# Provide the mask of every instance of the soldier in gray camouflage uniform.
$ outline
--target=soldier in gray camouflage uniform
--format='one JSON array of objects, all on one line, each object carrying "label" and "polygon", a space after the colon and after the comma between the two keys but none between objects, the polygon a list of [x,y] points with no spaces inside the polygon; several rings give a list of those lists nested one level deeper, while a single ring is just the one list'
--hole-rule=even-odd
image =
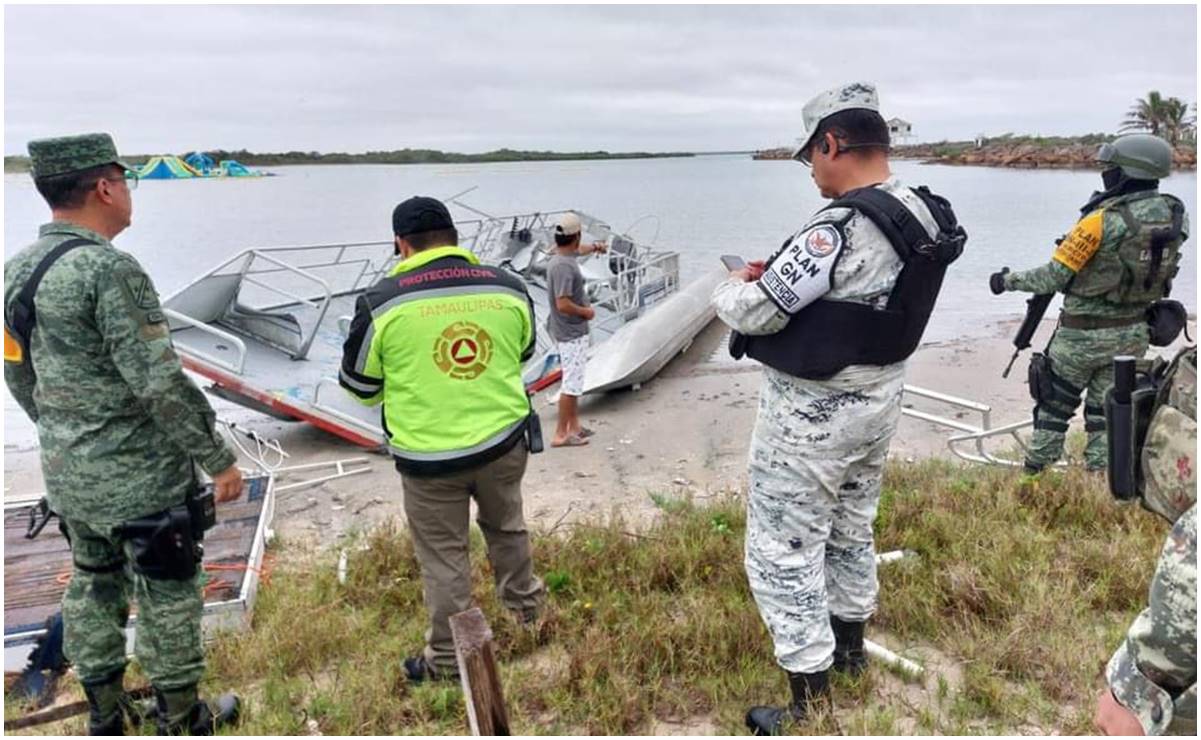
[{"label": "soldier in gray camouflage uniform", "polygon": [[1191,348],[1177,359],[1165,401],[1152,415],[1141,457],[1142,505],[1173,523],[1150,587],[1148,607],[1133,622],[1126,637],[1109,662],[1106,673],[1108,686],[1101,694],[1094,721],[1108,735],[1167,734],[1196,736],[1197,615],[1196,445],[1197,441],[1196,404],[1197,349]]},{"label": "soldier in gray camouflage uniform", "polygon": [[[774,643],[777,662],[789,675],[793,699],[788,711],[758,706],[749,711],[746,724],[756,734],[780,734],[789,719],[803,720],[810,707],[828,694],[828,669],[859,674],[867,665],[863,650],[863,624],[875,611],[878,589],[872,527],[880,494],[881,477],[890,442],[900,415],[905,365],[903,361],[885,365],[851,365],[825,380],[804,379],[765,365],[758,412],[750,447],[748,512],[745,563],[751,590]],[[899,199],[931,235],[938,227],[924,203],[890,173],[887,156],[888,136],[873,85],[855,83],[824,92],[809,102],[803,112],[807,141],[797,153],[802,162],[812,162],[814,180],[825,198],[836,198],[853,189],[874,185]],[[881,307],[887,302],[904,263],[877,225],[854,209],[836,208],[819,212],[789,242],[811,244],[819,254],[837,241],[842,251],[830,275],[820,276],[826,298]],[[744,335],[770,335],[781,331],[792,318],[760,287],[765,264],[754,262],[717,287],[711,299],[721,320]]]},{"label": "soldier in gray camouflage uniform", "polygon": [[[214,429],[215,415],[200,390],[182,372],[153,283],[134,257],[115,249],[110,240],[131,224],[133,177],[107,134],[88,134],[29,142],[33,179],[51,208],[53,220],[40,227],[38,239],[5,263],[5,380],[12,394],[37,427],[48,501],[69,536],[75,568],[63,599],[64,648],[90,700],[90,734],[121,734],[128,705],[122,682],[126,664],[124,631],[132,597],[138,607],[135,654],[156,691],[160,732],[212,733],[215,722],[211,709],[196,696],[204,665],[201,635],[200,569],[188,578],[147,577],[137,568],[131,542],[115,530],[124,523],[181,504],[196,481],[193,461],[214,477],[217,502],[234,500],[242,488],[235,457]],[[70,240],[77,243],[50,264],[34,294],[35,319],[24,347],[12,342],[18,296],[36,268],[52,250]],[[226,695],[218,704],[217,723],[236,716],[236,698]]]},{"label": "soldier in gray camouflage uniform", "polygon": [[[1146,134],[1131,134],[1101,147],[1097,159],[1108,167],[1102,172],[1105,190],[1095,194],[1081,210],[1082,218],[1058,244],[1049,263],[1029,271],[1010,273],[1006,267],[989,278],[992,292],[1021,291],[1037,294],[1065,293],[1058,325],[1046,353],[1050,360],[1050,393],[1040,394],[1035,411],[1035,431],[1025,460],[1027,473],[1036,473],[1062,457],[1065,433],[1083,394],[1087,391],[1084,416],[1088,441],[1084,461],[1090,470],[1103,470],[1107,464],[1103,395],[1113,385],[1112,358],[1117,355],[1143,356],[1149,344],[1145,313],[1150,303],[1167,295],[1178,267],[1181,244],[1187,239],[1189,227],[1183,204],[1175,197],[1158,192],[1158,180],[1169,175],[1172,152],[1166,141]],[[1181,232],[1154,247],[1154,233],[1171,229],[1175,210],[1180,211]]]}]

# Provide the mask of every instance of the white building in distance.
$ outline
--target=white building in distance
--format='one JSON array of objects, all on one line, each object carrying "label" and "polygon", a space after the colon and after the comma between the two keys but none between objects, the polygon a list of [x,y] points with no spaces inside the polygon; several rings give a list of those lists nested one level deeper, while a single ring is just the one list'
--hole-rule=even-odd
[{"label": "white building in distance", "polygon": [[913,138],[912,129],[912,124],[902,119],[894,117],[886,122],[888,127],[890,140],[894,143],[907,143]]}]

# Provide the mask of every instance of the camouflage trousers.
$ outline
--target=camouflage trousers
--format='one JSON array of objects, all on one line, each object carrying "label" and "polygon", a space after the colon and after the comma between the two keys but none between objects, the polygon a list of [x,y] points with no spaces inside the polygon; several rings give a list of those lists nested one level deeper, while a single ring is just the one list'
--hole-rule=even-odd
[{"label": "camouflage trousers", "polygon": [[135,651],[140,667],[155,687],[166,691],[197,685],[204,670],[201,625],[203,602],[200,587],[201,570],[189,580],[148,579],[131,571],[132,554],[129,543],[101,528],[76,520],[63,521],[70,539],[75,567],[63,598],[64,652],[84,685],[106,683],[121,673],[126,665],[126,638],[124,630],[130,613],[130,595],[137,604]]},{"label": "camouflage trousers", "polygon": [[745,565],[752,594],[773,640],[776,660],[786,671],[810,673],[830,667],[835,640],[830,623],[831,614],[847,621],[864,621],[875,612],[878,591],[873,532],[883,470],[890,441],[900,416],[904,365],[881,368],[852,367],[827,381],[807,381],[766,368],[750,453]]},{"label": "camouflage trousers", "polygon": [[1107,665],[1106,676],[1114,697],[1137,717],[1147,735],[1197,735],[1197,549],[1196,508],[1195,504],[1176,521],[1163,548],[1151,583],[1148,608],[1139,614],[1129,629],[1126,637]]},{"label": "camouflage trousers", "polygon": [[1091,469],[1105,469],[1108,459],[1104,412],[1104,397],[1114,380],[1112,364],[1114,355],[1132,355],[1141,359],[1148,347],[1148,333],[1145,325],[1141,323],[1130,326],[1090,330],[1057,328],[1047,351],[1055,378],[1055,395],[1038,403],[1035,409],[1035,429],[1026,458],[1026,465],[1040,469],[1061,459],[1068,424],[1080,403],[1080,396],[1086,392],[1084,419],[1088,440],[1085,452],[1085,463]]}]

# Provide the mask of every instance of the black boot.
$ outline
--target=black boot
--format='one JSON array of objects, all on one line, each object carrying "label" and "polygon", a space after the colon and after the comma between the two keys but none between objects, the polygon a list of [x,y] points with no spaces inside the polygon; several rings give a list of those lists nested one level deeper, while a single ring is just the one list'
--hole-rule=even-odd
[{"label": "black boot", "polygon": [[122,700],[125,695],[123,687],[123,671],[98,682],[82,684],[89,707],[88,734],[99,736],[115,736],[124,735],[124,716],[122,710]]},{"label": "black boot", "polygon": [[835,639],[835,645],[832,664],[830,670],[856,677],[862,674],[867,668],[867,659],[864,650],[864,634],[865,622],[845,621],[831,614],[830,620]]},{"label": "black boot", "polygon": [[126,722],[135,729],[140,727],[142,723],[153,721],[158,715],[156,699],[151,698],[136,699],[127,692],[123,692],[120,701],[120,708]]},{"label": "black boot", "polygon": [[216,712],[205,702],[198,699],[195,686],[183,689],[164,691],[156,689],[157,713],[157,735],[179,735],[184,734],[208,736],[213,735],[217,729],[237,723],[240,713],[240,699],[232,693],[222,694],[216,701]]},{"label": "black boot", "polygon": [[789,721],[802,722],[811,714],[815,705],[827,699],[829,694],[828,671],[822,671],[815,673],[789,673],[789,682],[793,700],[787,709],[763,706],[752,707],[748,712],[745,719],[746,725],[753,735],[768,735],[773,736],[783,734]]}]

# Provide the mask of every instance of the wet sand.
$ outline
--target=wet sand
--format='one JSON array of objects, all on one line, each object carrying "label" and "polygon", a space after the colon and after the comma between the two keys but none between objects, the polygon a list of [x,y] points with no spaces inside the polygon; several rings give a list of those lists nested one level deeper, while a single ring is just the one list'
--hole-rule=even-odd
[{"label": "wet sand", "polygon": [[[716,320],[655,379],[641,388],[582,398],[581,419],[597,433],[586,447],[548,448],[543,454],[531,456],[524,481],[525,511],[531,528],[546,531],[558,523],[618,513],[628,521],[644,521],[657,511],[650,494],[689,495],[700,498],[744,490],[749,439],[755,419],[761,373],[757,363],[731,360],[725,350],[725,327]],[[306,425],[277,421],[213,399],[220,415],[281,443],[292,465],[367,456],[370,472],[281,493],[277,499],[275,531],[286,539],[329,546],[356,529],[368,528],[387,517],[403,517],[400,480],[389,457],[366,451]],[[909,361],[907,384],[990,405],[992,427],[1029,419],[1032,405],[1024,381],[1029,350],[1019,358],[1007,380],[1000,375],[1012,352],[1011,338],[1018,320],[984,327],[984,336],[923,346]],[[932,456],[952,457],[945,440],[956,431],[905,415],[893,441],[890,457],[909,460]],[[43,490],[36,449],[5,448],[5,497]],[[965,424],[980,425],[980,413],[905,395],[906,407],[943,416]],[[535,398],[548,443],[558,415],[552,403],[556,386]],[[1054,324],[1046,320],[1032,346],[1044,347]],[[1012,443],[1003,440],[989,446],[991,450],[1013,449]],[[302,479],[295,474],[280,479],[280,486]],[[1072,428],[1083,428],[1078,414]]]}]

